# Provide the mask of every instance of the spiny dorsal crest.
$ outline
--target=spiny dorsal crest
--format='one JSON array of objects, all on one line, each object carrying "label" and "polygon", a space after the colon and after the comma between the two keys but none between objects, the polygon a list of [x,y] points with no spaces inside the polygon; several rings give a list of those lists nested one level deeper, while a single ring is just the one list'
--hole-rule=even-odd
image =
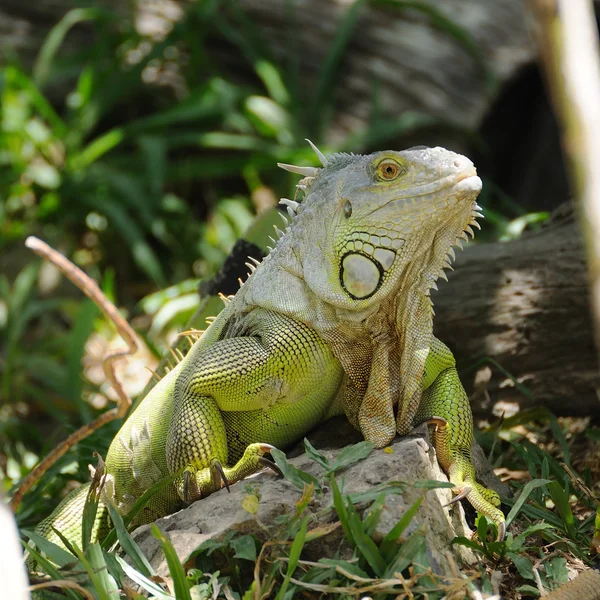
[{"label": "spiny dorsal crest", "polygon": [[448,282],[445,270],[454,270],[451,264],[455,259],[456,255],[453,246],[463,249],[463,240],[469,242],[468,233],[473,239],[475,234],[471,226],[481,230],[481,225],[477,222],[476,218],[485,218],[481,212],[482,208],[477,204],[475,204],[471,213],[472,219],[466,227],[459,235],[456,239],[453,245],[449,247],[445,257],[441,268],[439,272],[430,276],[427,288],[427,296],[431,289],[438,290],[436,281],[439,276]]}]

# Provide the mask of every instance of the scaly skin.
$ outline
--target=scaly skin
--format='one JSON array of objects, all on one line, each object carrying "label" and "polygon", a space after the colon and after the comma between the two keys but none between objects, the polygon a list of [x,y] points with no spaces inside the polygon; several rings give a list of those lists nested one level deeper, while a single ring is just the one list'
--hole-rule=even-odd
[{"label": "scaly skin", "polygon": [[[332,155],[321,169],[291,168],[307,176],[300,183],[306,194],[301,204],[285,200],[294,218],[271,253],[259,265],[179,365],[154,388],[131,415],[111,444],[106,460],[107,484],[103,491],[104,502],[112,502],[122,514],[155,482],[174,474],[176,480],[156,495],[134,524],[149,522],[223,486],[223,475],[231,484],[261,467],[260,457],[273,445],[286,449],[327,417],[344,413],[365,438],[381,449],[398,434],[405,435],[418,422],[430,422],[439,462],[460,494],[505,531],[498,495],[477,483],[471,458],[472,414],[449,349],[432,335],[433,312],[429,292],[453,256],[452,246],[465,237],[478,214],[475,200],[482,186],[469,159],[440,148],[417,148],[401,152],[385,151],[366,156]],[[67,498],[37,530],[53,540],[52,524],[75,542],[80,542],[81,493]],[[106,507],[99,516],[98,533],[106,528]]]}]

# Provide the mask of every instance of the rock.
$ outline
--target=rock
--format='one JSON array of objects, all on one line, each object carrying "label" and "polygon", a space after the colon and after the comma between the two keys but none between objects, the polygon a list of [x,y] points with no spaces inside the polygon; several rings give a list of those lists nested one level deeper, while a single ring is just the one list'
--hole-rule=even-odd
[{"label": "rock", "polygon": [[[302,492],[290,482],[266,471],[251,479],[232,486],[230,494],[222,490],[176,513],[155,522],[170,539],[179,557],[183,562],[204,541],[210,539],[220,541],[228,531],[233,530],[265,540],[268,536],[263,526],[274,528],[276,518],[287,514],[292,515]],[[421,527],[425,534],[430,562],[433,569],[442,576],[456,576],[456,561],[469,564],[475,562],[472,553],[464,547],[451,545],[451,540],[457,535],[470,537],[470,533],[460,503],[447,508],[442,507],[453,497],[449,488],[426,490],[409,486],[402,495],[390,494],[386,497],[379,522],[373,534],[375,541],[380,541],[422,494],[423,500],[404,537]],[[410,483],[420,480],[448,481],[439,467],[433,450],[420,435],[396,439],[391,446],[393,452],[389,453],[376,449],[365,459],[342,471],[337,478],[344,494],[365,492],[377,485],[386,482],[401,481]],[[344,419],[334,419],[309,436],[310,441],[331,462],[339,453],[338,447],[361,440],[359,436]],[[147,524],[134,532],[134,538],[159,576],[168,576],[168,568],[159,544]],[[308,560],[317,560],[323,556],[333,556],[338,551],[344,535],[341,527],[336,527],[331,533],[306,545],[302,556]],[[334,510],[323,510],[332,503],[332,491],[324,485],[322,497],[315,493],[308,509],[312,516],[309,529],[333,523],[338,519]],[[322,475],[323,469],[296,448],[287,455],[293,465],[317,477]],[[259,490],[260,500],[256,517],[242,508],[242,501],[248,495],[248,484]],[[369,505],[364,503],[357,506],[361,512]]]}]

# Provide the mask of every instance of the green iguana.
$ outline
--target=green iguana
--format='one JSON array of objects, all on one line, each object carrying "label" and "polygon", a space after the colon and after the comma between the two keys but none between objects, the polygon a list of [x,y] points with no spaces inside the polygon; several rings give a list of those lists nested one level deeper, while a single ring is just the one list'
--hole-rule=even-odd
[{"label": "green iguana", "polygon": [[[454,256],[453,245],[459,245],[481,214],[475,200],[483,186],[470,159],[444,149],[419,147],[400,152],[385,151],[367,155],[336,154],[325,157],[315,148],[323,166],[319,168],[279,165],[304,177],[297,187],[305,193],[301,203],[282,198],[292,219],[271,252],[260,262],[251,258],[250,275],[182,361],[155,386],[126,421],[109,447],[105,468],[106,479],[91,541],[101,538],[109,527],[107,502],[126,514],[147,488],[171,475],[174,481],[153,496],[133,524],[149,523],[260,469],[271,447],[287,448],[324,420],[342,413],[376,447],[383,448],[398,434],[405,435],[418,423],[429,422],[439,462],[458,493],[498,526],[499,537],[504,537],[505,525],[498,495],[478,484],[471,458],[473,417],[450,350],[432,334],[433,309],[429,293]],[[90,484],[76,488],[36,530],[60,545],[53,527],[80,546],[82,513]]]}]

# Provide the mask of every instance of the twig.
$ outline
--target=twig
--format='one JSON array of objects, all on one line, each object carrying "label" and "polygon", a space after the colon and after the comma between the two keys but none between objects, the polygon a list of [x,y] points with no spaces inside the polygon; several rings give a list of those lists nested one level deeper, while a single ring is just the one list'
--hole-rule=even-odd
[{"label": "twig", "polygon": [[98,306],[115,326],[118,332],[127,344],[127,348],[113,351],[106,355],[103,365],[105,376],[117,393],[118,397],[115,408],[103,413],[94,421],[85,425],[71,435],[54,449],[26,476],[18,490],[14,494],[10,502],[11,510],[16,511],[23,497],[51,466],[73,446],[110,421],[124,417],[131,405],[131,400],[118,380],[115,371],[114,364],[116,360],[135,353],[138,347],[136,334],[114,305],[108,300],[95,282],[65,257],[37,238],[29,237],[25,240],[25,245],[39,255],[53,264],[77,287]]}]

